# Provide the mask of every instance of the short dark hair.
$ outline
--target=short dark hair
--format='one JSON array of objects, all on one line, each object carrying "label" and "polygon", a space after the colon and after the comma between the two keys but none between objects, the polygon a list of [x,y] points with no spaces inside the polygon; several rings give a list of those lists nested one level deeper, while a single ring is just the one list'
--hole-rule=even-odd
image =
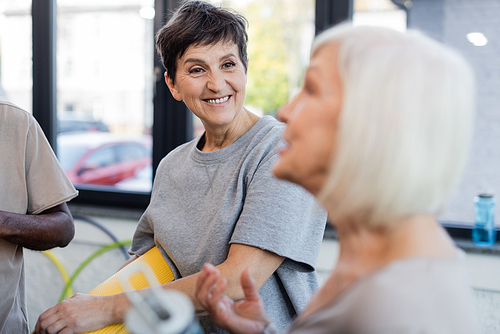
[{"label": "short dark hair", "polygon": [[170,19],[156,34],[156,48],[160,56],[169,78],[175,83],[177,61],[191,45],[197,45],[204,46],[218,43],[222,41],[227,42],[232,41],[237,45],[240,59],[243,63],[246,70],[247,56],[247,46],[248,36],[246,32],[247,20],[241,15],[231,10],[215,6],[204,1],[186,1],[177,10]]}]

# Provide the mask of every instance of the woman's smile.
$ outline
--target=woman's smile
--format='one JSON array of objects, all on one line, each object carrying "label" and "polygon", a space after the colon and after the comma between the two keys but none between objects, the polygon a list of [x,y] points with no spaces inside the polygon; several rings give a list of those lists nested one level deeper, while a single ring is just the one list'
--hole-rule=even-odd
[{"label": "woman's smile", "polygon": [[[204,99],[204,101],[213,106],[225,106],[230,103],[228,101],[231,97],[231,95],[229,95],[219,98]],[[229,103],[226,103],[227,102]]]}]

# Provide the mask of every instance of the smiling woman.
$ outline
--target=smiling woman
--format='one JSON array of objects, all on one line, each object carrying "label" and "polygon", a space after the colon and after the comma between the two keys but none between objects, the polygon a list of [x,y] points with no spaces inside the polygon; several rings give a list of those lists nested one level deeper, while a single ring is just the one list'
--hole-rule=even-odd
[{"label": "smiling woman", "polygon": [[165,80],[174,98],[185,103],[190,110],[200,119],[204,126],[206,131],[201,149],[203,151],[213,151],[228,146],[254,125],[258,118],[243,107],[245,96],[245,85],[247,80],[246,71],[247,66],[238,56],[238,46],[232,42],[222,42],[212,45],[201,46],[191,45],[178,60],[176,78],[171,78],[165,72]]},{"label": "smiling woman", "polygon": [[[177,279],[162,286],[166,289],[175,289],[188,294],[198,311],[204,310],[194,297],[196,279],[205,262],[210,262],[217,266],[228,282],[228,295],[236,300],[244,297],[238,278],[245,267],[252,276],[264,301],[271,311],[270,318],[283,330],[304,307],[318,285],[315,267],[326,221],[326,214],[310,194],[302,188],[274,177],[271,170],[283,145],[282,136],[284,125],[270,116],[260,118],[243,107],[246,92],[247,68],[245,19],[234,12],[200,1],[186,1],[157,34],[157,48],[166,70],[165,80],[174,98],[183,102],[204,124],[205,132],[193,140],[175,149],[162,160],[157,170],[150,204],[139,222],[130,251],[136,258],[157,246]],[[122,322],[131,304],[123,293],[111,296],[78,296],[58,304],[41,315],[37,324],[37,333],[56,332],[63,330],[69,332],[90,331],[113,323]],[[223,332],[200,311],[200,322],[206,333]]]}]

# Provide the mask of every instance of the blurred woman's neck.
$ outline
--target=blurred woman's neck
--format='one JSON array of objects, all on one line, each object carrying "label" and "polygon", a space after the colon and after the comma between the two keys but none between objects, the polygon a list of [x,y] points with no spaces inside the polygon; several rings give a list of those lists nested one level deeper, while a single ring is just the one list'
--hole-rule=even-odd
[{"label": "blurred woman's neck", "polygon": [[371,227],[360,227],[359,223],[354,226],[348,223],[336,225],[340,246],[339,264],[347,263],[351,266],[355,265],[366,272],[380,267],[393,261],[410,257],[452,257],[455,253],[455,248],[452,240],[436,220],[434,216],[429,214],[420,214],[403,218],[388,226],[375,228]]},{"label": "blurred woman's neck", "polygon": [[199,149],[205,152],[209,152],[219,150],[232,144],[244,135],[258,121],[260,117],[252,113],[245,109],[243,109],[233,121],[226,126],[216,127],[205,125],[205,133],[203,137],[203,142],[199,142]]},{"label": "blurred woman's neck", "polygon": [[455,256],[456,252],[453,242],[446,232],[432,215],[422,214],[408,217],[401,219],[389,227],[371,228],[363,227],[359,224],[354,224],[347,222],[337,222],[335,226],[340,246],[339,258],[332,273],[320,291],[315,296],[305,312],[306,315],[313,313],[335,299],[339,294],[350,286],[358,279],[395,261],[413,257],[445,258]]}]

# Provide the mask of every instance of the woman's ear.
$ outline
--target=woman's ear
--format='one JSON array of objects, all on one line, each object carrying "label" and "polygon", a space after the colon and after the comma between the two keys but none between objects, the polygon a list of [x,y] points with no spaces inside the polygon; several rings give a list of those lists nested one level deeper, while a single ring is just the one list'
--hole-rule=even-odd
[{"label": "woman's ear", "polygon": [[182,97],[179,91],[178,91],[173,83],[172,79],[167,75],[167,72],[164,73],[165,81],[173,97],[178,101],[182,101]]}]

